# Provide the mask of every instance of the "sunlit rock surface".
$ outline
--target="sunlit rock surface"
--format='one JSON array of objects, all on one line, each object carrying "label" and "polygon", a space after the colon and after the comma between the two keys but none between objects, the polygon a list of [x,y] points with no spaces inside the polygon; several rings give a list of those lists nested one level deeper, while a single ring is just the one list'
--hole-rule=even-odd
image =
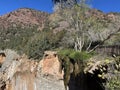
[{"label": "sunlit rock surface", "polygon": [[25,55],[21,56],[19,56],[16,52],[9,50],[5,50],[7,51],[0,51],[6,55],[7,56],[3,58],[6,60],[2,61],[2,62],[0,70],[0,90],[64,90],[63,78],[63,74],[64,73],[60,72],[60,64],[57,57],[55,52],[45,52],[45,54],[43,58],[40,62],[33,60],[29,60]]},{"label": "sunlit rock surface", "polygon": [[37,78],[37,82],[41,84],[39,86],[40,90],[64,90],[63,78],[63,74],[60,70],[60,62],[58,60],[58,56],[57,58],[56,52],[46,51],[43,58],[39,63],[38,68],[40,72],[40,74],[38,74],[38,78],[41,78],[38,80]]}]

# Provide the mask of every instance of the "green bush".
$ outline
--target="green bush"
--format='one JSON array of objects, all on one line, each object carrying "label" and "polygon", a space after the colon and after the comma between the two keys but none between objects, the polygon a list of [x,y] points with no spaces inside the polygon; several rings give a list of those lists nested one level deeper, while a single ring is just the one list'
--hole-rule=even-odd
[{"label": "green bush", "polygon": [[26,43],[24,52],[30,57],[28,58],[41,59],[43,57],[44,51],[49,50],[53,50],[60,47],[59,43],[64,34],[64,31],[62,31],[54,33],[53,30],[51,30],[47,28],[45,28],[44,31],[41,31],[37,33],[33,36],[30,38],[29,37],[29,41]]},{"label": "green bush", "polygon": [[[74,76],[75,77],[81,73],[83,73],[83,72],[86,62],[83,61],[85,61],[91,57],[91,56],[95,54],[91,53],[87,53],[83,51],[83,52],[76,51],[72,49],[62,49],[64,50],[59,50],[58,53],[59,59],[60,61],[62,66],[60,67],[64,67],[63,71],[64,69],[64,84],[66,88],[67,86],[68,82],[69,84],[69,79],[71,78],[69,78],[71,74],[71,72]],[[72,69],[72,73],[71,71]]]},{"label": "green bush", "polygon": [[19,51],[25,50],[24,49],[24,47],[28,41],[31,36],[35,34],[33,33],[37,33],[37,31],[35,27],[31,28],[22,28],[18,26],[18,27],[15,28],[13,27],[3,30],[0,30],[1,31],[0,34],[0,42],[3,42],[1,43],[0,44],[0,49],[7,49],[5,48],[13,49]]},{"label": "green bush", "polygon": [[106,88],[109,90],[120,90],[120,76],[114,76],[116,77],[112,77],[107,83]]},{"label": "green bush", "polygon": [[68,56],[69,58],[69,55],[74,51],[71,49],[63,49],[65,50],[60,50],[58,51],[58,55],[62,57]]},{"label": "green bush", "polygon": [[87,60],[88,59],[94,55],[94,53],[88,53],[84,51],[81,52],[73,50],[74,49],[66,49],[58,51],[58,55],[62,57],[65,57],[66,56],[74,60]]},{"label": "green bush", "polygon": [[87,53],[83,51],[84,52],[80,52],[76,51],[77,52],[74,52],[70,54],[70,58],[77,60],[86,60],[90,58],[92,56],[91,53]]}]

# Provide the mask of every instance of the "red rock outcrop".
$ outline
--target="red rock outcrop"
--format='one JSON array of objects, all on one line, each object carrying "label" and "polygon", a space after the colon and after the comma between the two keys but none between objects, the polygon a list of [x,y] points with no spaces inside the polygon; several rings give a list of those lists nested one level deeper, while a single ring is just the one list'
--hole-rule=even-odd
[{"label": "red rock outcrop", "polygon": [[60,65],[60,61],[59,63],[58,57],[56,52],[48,51],[46,51],[43,58],[39,63],[39,65],[41,68],[41,72],[42,74],[47,76],[51,76],[58,79],[63,79],[63,74],[64,73],[60,72],[60,68],[61,66]]}]

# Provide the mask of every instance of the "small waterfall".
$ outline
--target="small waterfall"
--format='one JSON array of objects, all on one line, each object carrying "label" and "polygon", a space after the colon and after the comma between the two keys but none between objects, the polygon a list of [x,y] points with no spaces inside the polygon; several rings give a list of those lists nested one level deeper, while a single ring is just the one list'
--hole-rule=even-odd
[{"label": "small waterfall", "polygon": [[36,83],[35,76],[30,72],[26,72],[28,71],[24,72],[16,72],[14,76],[13,77],[13,78],[10,83],[9,85],[8,83],[7,90],[37,90],[36,87]]}]

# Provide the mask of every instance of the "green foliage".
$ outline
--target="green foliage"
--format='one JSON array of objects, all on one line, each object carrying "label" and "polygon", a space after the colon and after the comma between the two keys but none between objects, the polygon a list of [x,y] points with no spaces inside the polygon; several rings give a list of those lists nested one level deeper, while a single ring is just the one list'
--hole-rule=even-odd
[{"label": "green foliage", "polygon": [[58,53],[59,59],[61,63],[61,65],[65,68],[63,69],[64,71],[64,82],[65,88],[66,88],[70,78],[71,73],[76,77],[78,75],[83,72],[84,68],[86,64],[86,62],[85,61],[90,58],[93,54],[94,53],[90,54],[92,53],[80,52],[76,51],[72,49],[62,49],[64,50],[59,50]]},{"label": "green foliage", "polygon": [[81,52],[78,51],[74,52],[70,54],[70,58],[77,60],[86,60],[90,58],[92,56],[91,53]]},{"label": "green foliage", "polygon": [[52,50],[56,48],[59,48],[60,47],[60,43],[62,39],[64,36],[65,32],[64,30],[62,31],[55,32],[52,30],[49,29],[51,28],[47,25],[43,30],[44,31],[37,31],[37,27],[35,26],[36,27],[27,28],[29,27],[25,28],[21,28],[20,26],[16,27],[11,27],[7,29],[1,29],[0,32],[0,49],[4,50],[5,49],[12,49],[18,51],[18,52],[27,54],[29,58],[40,59],[42,57],[45,50]]},{"label": "green foliage", "polygon": [[64,31],[54,33],[53,31],[48,28],[46,28],[46,29],[36,34],[32,37],[31,37],[26,45],[26,47],[25,51],[30,58],[38,59],[42,58],[44,51],[48,50],[52,50],[60,47],[59,42],[60,42],[62,37],[63,37],[64,33]]},{"label": "green foliage", "polygon": [[120,44],[120,40],[119,36],[120,38],[120,33],[119,32],[117,33],[104,43],[107,45],[116,45],[114,44],[119,45]]},{"label": "green foliage", "polygon": [[71,52],[72,54],[73,50],[71,49],[66,49],[62,50],[59,50],[58,53],[59,56],[64,58],[64,57],[68,56],[68,58]]},{"label": "green foliage", "polygon": [[118,56],[114,58],[114,61],[110,67],[109,65],[109,68],[111,72],[108,73],[110,78],[109,77],[105,86],[108,90],[120,90],[120,56]]},{"label": "green foliage", "polygon": [[105,87],[109,90],[120,90],[120,76],[114,76],[116,77],[112,77],[109,81],[106,86],[108,87]]},{"label": "green foliage", "polygon": [[74,60],[86,60],[93,56],[95,54],[91,52],[92,53],[88,53],[84,51],[81,52],[73,50],[74,49],[63,49],[65,50],[60,50],[58,53],[59,56],[64,58],[66,56]]},{"label": "green foliage", "polygon": [[[93,11],[93,10],[84,5],[75,5],[71,8],[67,8],[63,10],[59,11],[58,15],[59,14],[60,14],[62,18],[61,20],[66,21],[69,25],[70,26],[64,29],[69,31],[66,34],[66,36],[64,36],[63,43],[65,45],[69,48],[71,47],[75,49],[75,50],[82,51],[87,51],[89,52],[91,48],[91,47],[94,48],[95,46],[91,46],[94,42],[99,41],[100,41],[104,40],[107,36],[103,32],[108,25],[109,25],[110,21],[107,17],[105,21],[103,18],[104,17],[98,17],[98,13],[102,14],[102,13],[97,11]],[[103,36],[105,37],[100,37]]]},{"label": "green foliage", "polygon": [[28,41],[30,37],[36,33],[37,33],[36,28],[35,27],[31,28],[22,28],[18,26],[18,27],[15,28],[13,27],[6,29],[4,29],[0,30],[0,43],[1,41],[0,45],[0,49],[6,49],[7,48],[17,50],[20,52],[24,50],[24,47]]}]

